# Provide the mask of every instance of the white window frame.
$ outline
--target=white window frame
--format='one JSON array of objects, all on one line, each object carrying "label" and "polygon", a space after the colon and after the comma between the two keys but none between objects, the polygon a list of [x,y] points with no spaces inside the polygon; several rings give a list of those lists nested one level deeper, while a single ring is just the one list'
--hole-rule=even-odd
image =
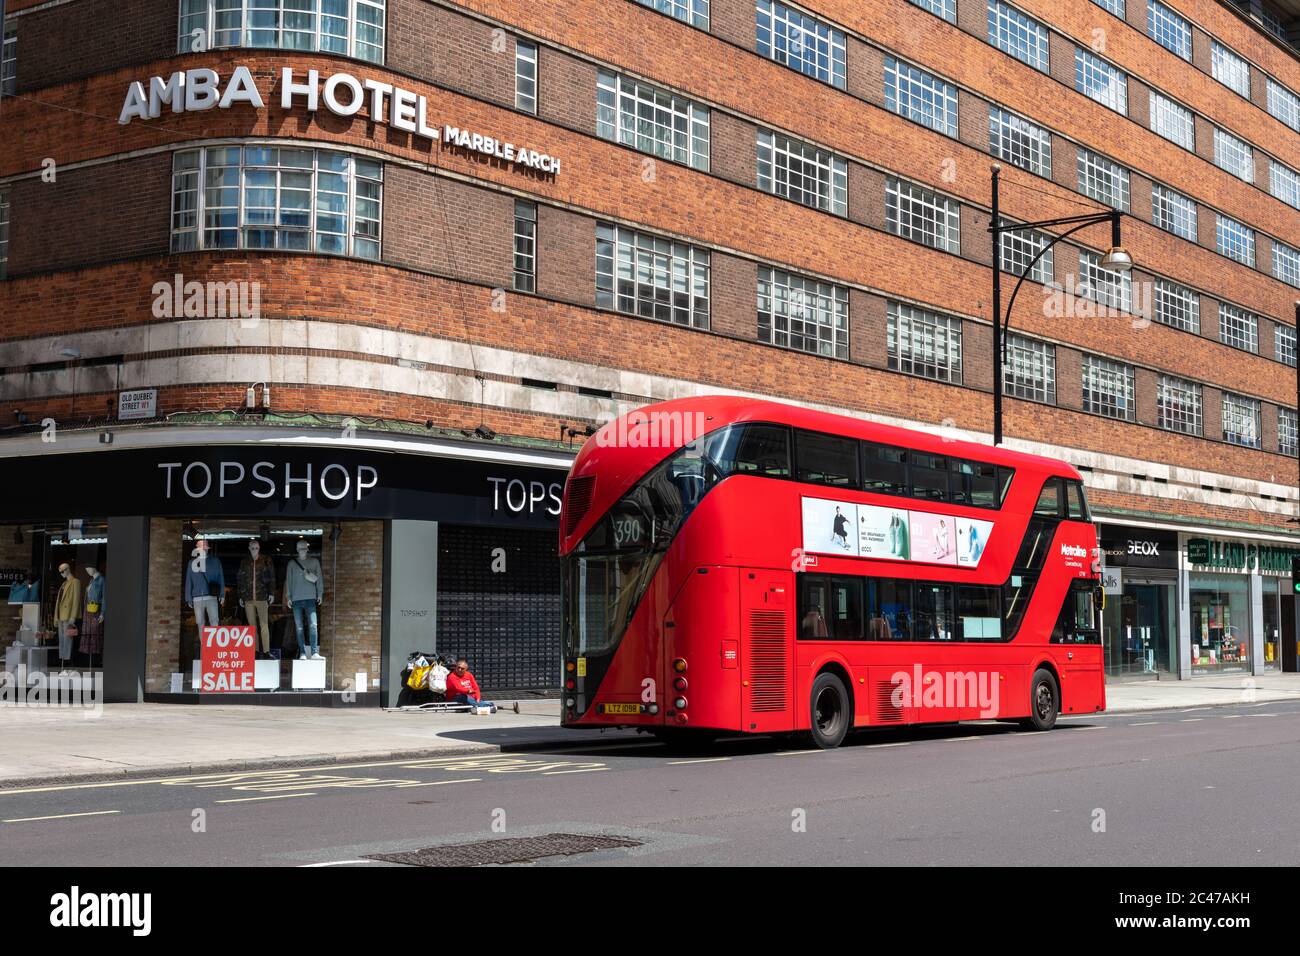
[{"label": "white window frame", "polygon": [[1271,115],[1295,131],[1300,132],[1300,96],[1288,88],[1269,77],[1267,81],[1267,109]]},{"label": "white window frame", "polygon": [[1051,136],[1046,130],[1015,114],[996,107],[989,107],[990,151],[999,158],[1041,176],[1051,177]]},{"label": "white window frame", "polygon": [[[1053,282],[1054,270],[1054,248],[1047,248],[1053,237],[1038,230],[1020,229],[1000,231],[1000,254],[1002,271],[1018,277],[1024,274],[1025,268],[1040,250],[1047,249],[1034,265],[1028,277],[1032,281],[1047,284]],[[1012,225],[1007,220],[1003,219],[1002,225]]]},{"label": "white window frame", "polygon": [[1149,0],[1148,5],[1147,30],[1149,36],[1160,45],[1184,60],[1190,61],[1192,57],[1192,39],[1191,28],[1188,22],[1169,7],[1157,0]]},{"label": "white window frame", "polygon": [[1123,21],[1125,18],[1125,0],[1092,0],[1093,3],[1111,13]]},{"label": "white window frame", "polygon": [[[253,49],[281,49],[342,55],[380,65],[385,63],[387,32],[387,0],[348,0],[346,36],[327,28],[327,22],[343,19],[321,13],[320,0],[298,0],[310,4],[310,11],[290,8],[291,0],[179,0],[177,40],[177,53],[185,53],[195,51],[195,30],[204,30],[204,49],[243,47]],[[254,11],[261,18],[269,9],[277,12],[277,25],[273,27],[252,26]],[[286,18],[296,20],[310,17],[311,28],[286,26]],[[277,43],[254,42],[254,35],[276,34]],[[311,36],[311,43],[305,46],[286,42],[287,39]],[[362,11],[369,11],[372,18],[378,10],[378,25],[361,18]],[[373,31],[378,35],[363,39],[363,31]],[[343,40],[342,49],[337,48],[339,39]],[[323,38],[330,38],[333,42],[323,43]]]},{"label": "white window frame", "polygon": [[1191,110],[1153,90],[1150,96],[1150,126],[1153,132],[1186,149],[1195,151],[1195,133],[1194,116]]},{"label": "white window frame", "polygon": [[0,279],[6,278],[8,274],[10,220],[10,193],[8,189],[0,189]]},{"label": "white window frame", "polygon": [[515,43],[515,108],[536,116],[538,93],[538,46],[534,42],[516,38]]},{"label": "white window frame", "polygon": [[639,151],[708,172],[710,160],[710,110],[690,99],[658,86],[602,68],[598,72],[597,95],[597,134],[604,139],[621,143]]},{"label": "white window frame", "polygon": [[1152,208],[1152,222],[1159,228],[1194,242],[1198,240],[1197,223],[1198,219],[1197,204],[1193,199],[1157,183],[1153,183]]},{"label": "white window frame", "polygon": [[1048,31],[1043,24],[999,0],[987,0],[987,15],[988,39],[991,44],[1016,59],[1046,74],[1049,68],[1049,50]]},{"label": "white window frame", "polygon": [[3,39],[0,43],[0,96],[13,96],[16,92],[17,29],[15,25],[3,27]]},{"label": "white window frame", "polygon": [[1295,457],[1300,449],[1300,423],[1296,410],[1278,406],[1278,448],[1280,454]]},{"label": "white window frame", "polygon": [[1014,333],[1009,333],[1006,343],[1006,361],[1004,365],[1004,387],[1007,394],[1018,398],[1054,405],[1056,401],[1056,357],[1054,345]]},{"label": "white window frame", "polygon": [[804,205],[842,216],[847,216],[847,161],[834,153],[811,144],[768,130],[759,130],[757,137],[757,184],[759,189]]},{"label": "white window frame", "polygon": [[1269,188],[1272,195],[1282,201],[1295,208],[1300,209],[1300,173],[1293,169],[1270,158],[1270,167]]},{"label": "white window frame", "polygon": [[1224,392],[1222,406],[1222,426],[1223,440],[1228,443],[1250,448],[1261,448],[1260,423],[1261,409],[1259,400]]},{"label": "white window frame", "polygon": [[849,358],[849,294],[846,288],[771,267],[760,267],[758,271],[757,303],[759,340],[783,348],[839,359]]},{"label": "white window frame", "polygon": [[1077,152],[1078,189],[1081,193],[1126,213],[1130,208],[1130,174],[1127,168],[1087,149],[1080,148]]},{"label": "white window frame", "polygon": [[1274,323],[1275,332],[1274,353],[1275,360],[1292,367],[1296,367],[1296,329],[1292,326],[1281,323]]},{"label": "white window frame", "polygon": [[1300,250],[1274,239],[1271,244],[1272,248],[1272,272],[1274,277],[1294,287],[1300,288]]},{"label": "white window frame", "polygon": [[1164,324],[1198,334],[1200,329],[1200,295],[1195,290],[1167,279],[1156,279],[1154,284],[1153,305],[1153,319]]},{"label": "white window frame", "polygon": [[1085,411],[1120,421],[1135,421],[1134,380],[1134,368],[1130,365],[1086,353],[1082,359],[1083,405]]},{"label": "white window frame", "polygon": [[956,23],[956,0],[909,0],[915,5],[951,23]]},{"label": "white window frame", "polygon": [[1203,435],[1203,387],[1198,383],[1172,375],[1163,374],[1158,378],[1157,393],[1157,423],[1160,428],[1189,435],[1199,436]]},{"label": "white window frame", "polygon": [[886,224],[888,232],[934,248],[954,253],[960,253],[960,202],[905,180],[889,176],[886,186]]},{"label": "white window frame", "polygon": [[946,135],[956,137],[958,133],[958,99],[954,86],[927,72],[893,57],[885,57],[885,89],[887,109]]},{"label": "white window frame", "polygon": [[1081,48],[1076,46],[1075,69],[1075,89],[1089,98],[1123,115],[1127,115],[1127,73]]},{"label": "white window frame", "polygon": [[1258,354],[1258,315],[1229,303],[1221,302],[1219,306],[1219,323],[1220,341],[1229,346]]},{"label": "white window frame", "polygon": [[707,31],[709,27],[709,0],[637,0],[643,5],[700,29]]},{"label": "white window frame", "polygon": [[1218,252],[1235,261],[1254,267],[1256,262],[1256,241],[1254,229],[1230,217],[1217,213],[1216,218],[1216,248]]},{"label": "white window frame", "polygon": [[1080,250],[1079,295],[1092,299],[1102,305],[1128,313],[1132,313],[1132,280],[1131,273],[1103,268],[1100,264],[1101,256],[1086,250]]},{"label": "white window frame", "polygon": [[[378,261],[382,258],[382,238],[384,163],[341,150],[246,142],[181,150],[173,153],[171,251],[186,252],[207,249],[251,249],[264,252],[314,253]],[[283,201],[303,193],[303,188],[284,186],[284,174],[310,174],[306,225],[282,220],[302,213],[299,208]],[[261,163],[249,160],[249,149],[311,154],[311,167]],[[347,190],[342,210],[329,210],[330,197],[342,195],[338,190],[321,187],[323,176],[344,176]],[[274,189],[275,206],[248,205],[250,191]],[[248,233],[273,232],[276,244],[269,246],[248,243]],[[321,216],[342,216],[344,232],[320,228]],[[219,184],[209,181],[216,170],[236,170],[234,183]],[[275,186],[249,183],[249,173],[275,173]],[[236,241],[234,246],[212,242],[209,232],[226,233],[234,231]],[[212,165],[214,154],[238,151],[238,166],[226,162]],[[322,158],[344,157],[347,168],[344,173],[322,165]],[[212,216],[234,211],[234,221],[215,228],[208,226]],[[257,222],[253,214],[274,208],[277,212],[276,222]],[[284,237],[306,235],[307,246],[280,245]],[[323,239],[344,236],[344,250],[329,249]],[[220,199],[232,198],[235,204],[213,204],[213,189]]]},{"label": "white window frame", "polygon": [[843,31],[824,20],[778,0],[756,0],[756,49],[759,54],[803,74],[841,89],[846,87],[846,35]]},{"label": "white window frame", "polygon": [[1255,167],[1253,149],[1249,143],[1220,128],[1215,127],[1213,133],[1214,161],[1216,166],[1249,183],[1254,183]]},{"label": "white window frame", "polygon": [[598,222],[596,233],[596,276],[597,306],[622,313],[684,327],[709,329],[711,306],[711,256],[709,250],[676,240],[605,222]]},{"label": "white window frame", "polygon": [[961,384],[963,375],[962,362],[961,319],[918,308],[891,300],[887,304],[887,344],[888,366],[893,370],[937,381]]},{"label": "white window frame", "polygon": [[515,291],[532,293],[536,291],[537,212],[536,202],[516,198],[514,207],[513,254],[513,269],[512,284]]},{"label": "white window frame", "polygon": [[1211,62],[1213,78],[1246,99],[1250,99],[1250,68],[1248,62],[1226,46],[1214,39],[1211,46]]}]

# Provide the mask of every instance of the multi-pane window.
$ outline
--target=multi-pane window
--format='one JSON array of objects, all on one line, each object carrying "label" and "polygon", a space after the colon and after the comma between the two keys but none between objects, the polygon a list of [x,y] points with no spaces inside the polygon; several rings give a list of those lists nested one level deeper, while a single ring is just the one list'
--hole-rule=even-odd
[{"label": "multi-pane window", "polygon": [[886,202],[886,224],[889,231],[905,238],[954,253],[960,251],[960,207],[958,202],[908,182],[890,177],[887,181]]},{"label": "multi-pane window", "polygon": [[841,215],[847,215],[847,161],[835,154],[798,140],[767,131],[759,131],[757,139],[757,162],[758,188],[808,206]]},{"label": "multi-pane window", "polygon": [[1224,442],[1255,448],[1260,448],[1260,404],[1258,400],[1225,392],[1223,396],[1222,411],[1222,425]]},{"label": "multi-pane window", "polygon": [[1258,318],[1255,314],[1227,303],[1219,303],[1220,336],[1221,341],[1231,346],[1251,352],[1258,352]]},{"label": "multi-pane window", "polygon": [[1273,276],[1293,286],[1300,287],[1300,251],[1274,239],[1272,243],[1273,257]]},{"label": "multi-pane window", "polygon": [[7,265],[9,241],[9,228],[10,212],[9,193],[5,190],[0,190],[0,279],[7,277]]},{"label": "multi-pane window", "polygon": [[1199,333],[1199,310],[1200,306],[1199,293],[1189,288],[1169,280],[1159,279],[1155,281],[1153,317],[1161,323],[1195,333]]},{"label": "multi-pane window", "polygon": [[955,87],[926,72],[891,57],[885,57],[885,86],[886,106],[890,110],[947,135],[956,137],[958,125],[958,105]]},{"label": "multi-pane window", "polygon": [[709,26],[709,0],[637,0],[646,6],[702,29],[707,30]]},{"label": "multi-pane window", "polygon": [[596,276],[597,305],[624,313],[690,327],[707,328],[709,324],[710,286],[710,255],[708,251],[680,242],[604,223],[597,223]]},{"label": "multi-pane window", "polygon": [[1219,128],[1214,128],[1214,161],[1217,166],[1248,182],[1254,182],[1254,165],[1253,150],[1248,143]]},{"label": "multi-pane window", "polygon": [[376,63],[384,63],[385,0],[180,0],[178,53],[237,46],[323,52],[350,56]]},{"label": "multi-pane window", "polygon": [[1300,132],[1300,97],[1289,89],[1269,77],[1267,87],[1267,107],[1270,114],[1294,130]]},{"label": "multi-pane window", "polygon": [[1300,173],[1274,160],[1270,160],[1270,191],[1273,196],[1296,208],[1300,208]]},{"label": "multi-pane window", "polygon": [[1296,456],[1298,452],[1300,444],[1298,432],[1297,411],[1292,409],[1278,407],[1278,430],[1279,450],[1280,454]]},{"label": "multi-pane window", "polygon": [[1150,128],[1159,135],[1190,150],[1194,149],[1195,141],[1193,112],[1171,99],[1153,91],[1150,97]]},{"label": "multi-pane window", "polygon": [[1148,2],[1148,33],[1151,38],[1185,60],[1190,60],[1192,55],[1192,41],[1190,25],[1180,16],[1164,4],[1154,0]]},{"label": "multi-pane window", "polygon": [[1158,427],[1193,435],[1201,435],[1203,428],[1202,385],[1175,376],[1161,375],[1158,381],[1157,396]]},{"label": "multi-pane window", "polygon": [[1127,113],[1127,75],[1117,68],[1080,48],[1076,48],[1076,67],[1075,74],[1076,90],[1104,105],[1122,114]]},{"label": "multi-pane window", "polygon": [[178,152],[174,156],[172,198],[172,249],[179,252],[199,249],[234,248],[309,251],[376,259],[380,256],[383,163],[340,152],[310,149],[253,145],[212,147]]},{"label": "multi-pane window", "polygon": [[1092,0],[1095,4],[1110,12],[1122,20],[1125,18],[1125,0]]},{"label": "multi-pane window", "polygon": [[1042,128],[1016,115],[995,107],[990,107],[990,151],[1003,160],[1042,176],[1051,176],[1051,143],[1050,134]]},{"label": "multi-pane window", "polygon": [[[1259,9],[1260,19],[1265,29],[1281,40],[1288,41],[1287,31],[1280,16],[1273,10],[1266,6],[1260,5]],[[1241,0],[1233,0],[1240,5]]]},{"label": "multi-pane window", "polygon": [[962,379],[961,320],[891,301],[887,307],[888,368],[941,381],[960,383]]},{"label": "multi-pane window", "polygon": [[1292,367],[1296,366],[1296,331],[1294,327],[1282,324],[1277,322],[1274,326],[1275,330],[1274,357],[1279,361]]},{"label": "multi-pane window", "polygon": [[1109,417],[1131,421],[1135,418],[1134,389],[1134,370],[1131,366],[1093,355],[1084,355],[1082,365],[1082,390],[1084,410]]},{"label": "multi-pane window", "polygon": [[13,95],[16,91],[16,54],[17,40],[16,27],[9,27],[4,30],[3,41],[0,45],[0,96]]},{"label": "multi-pane window", "polygon": [[1093,299],[1103,305],[1129,313],[1132,308],[1132,281],[1130,273],[1102,268],[1099,255],[1085,251],[1080,251],[1080,281],[1078,285],[1079,294]]},{"label": "multi-pane window", "polygon": [[537,218],[536,203],[516,199],[514,215],[514,253],[513,286],[516,291],[533,292],[536,287],[536,240]]},{"label": "multi-pane window", "polygon": [[[1034,264],[1028,275],[1031,280],[1046,284],[1053,280],[1053,250],[1048,247],[1052,237],[1035,230],[1026,229],[1000,232],[1001,269],[1015,276],[1022,276],[1035,256],[1042,252],[1042,256]],[[1003,220],[1002,225],[1008,224]]]},{"label": "multi-pane window", "polygon": [[817,19],[774,0],[756,0],[757,53],[839,88],[845,87],[846,40],[843,32]]},{"label": "multi-pane window", "polygon": [[1122,211],[1129,211],[1129,173],[1127,169],[1093,152],[1080,148],[1077,154],[1078,189],[1088,196]]},{"label": "multi-pane window", "polygon": [[1027,64],[1044,72],[1048,71],[1048,31],[1042,24],[998,0],[988,0],[987,7],[988,33],[989,41],[998,48]]},{"label": "multi-pane window", "polygon": [[710,143],[710,118],[708,110],[686,98],[630,77],[602,70],[598,73],[597,96],[597,132],[599,136],[625,144],[638,150],[707,171],[709,167]]},{"label": "multi-pane window", "polygon": [[1215,40],[1211,48],[1212,74],[1214,78],[1247,99],[1250,99],[1250,75],[1247,61]]},{"label": "multi-pane window", "polygon": [[1222,254],[1254,268],[1256,260],[1255,230],[1236,220],[1221,214],[1216,214],[1216,249]]},{"label": "multi-pane window", "polygon": [[1195,201],[1188,197],[1155,183],[1153,187],[1152,205],[1153,223],[1158,227],[1192,241],[1197,240],[1197,207]]},{"label": "multi-pane window", "polygon": [[1017,397],[1051,404],[1055,404],[1055,349],[1053,345],[1011,333],[1006,341],[1006,360],[1004,366],[1004,386],[1007,394]]},{"label": "multi-pane window", "polygon": [[775,345],[841,359],[848,359],[848,290],[842,287],[791,274],[779,269],[763,267],[758,270],[757,302],[759,339]]},{"label": "multi-pane window", "polygon": [[515,105],[517,109],[534,114],[537,110],[537,77],[538,55],[537,46],[533,43],[522,40],[516,40],[515,73]]},{"label": "multi-pane window", "polygon": [[956,23],[956,0],[909,0],[914,4],[952,23]]}]

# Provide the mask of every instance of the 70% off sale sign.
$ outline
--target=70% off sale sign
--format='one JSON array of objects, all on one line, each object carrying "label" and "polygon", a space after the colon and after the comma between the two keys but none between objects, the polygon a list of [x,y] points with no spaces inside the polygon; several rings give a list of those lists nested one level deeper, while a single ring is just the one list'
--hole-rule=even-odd
[{"label": "70% off sale sign", "polygon": [[236,626],[206,626],[202,628],[201,647],[200,690],[206,692],[252,692],[254,688],[255,654],[255,627],[240,625]]}]

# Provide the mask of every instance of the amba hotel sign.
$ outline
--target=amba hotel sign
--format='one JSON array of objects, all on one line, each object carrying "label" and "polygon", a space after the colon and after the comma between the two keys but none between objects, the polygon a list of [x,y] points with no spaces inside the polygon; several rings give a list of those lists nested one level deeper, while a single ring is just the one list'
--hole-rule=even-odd
[{"label": "amba hotel sign", "polygon": [[[280,107],[286,111],[301,106],[313,114],[322,108],[339,117],[353,117],[365,109],[371,120],[434,142],[508,162],[518,169],[527,169],[557,176],[561,166],[559,158],[527,146],[450,124],[430,126],[426,97],[396,85],[373,79],[362,80],[342,71],[324,77],[314,68],[299,77],[292,67],[283,67],[279,77]],[[119,123],[125,125],[136,119],[158,119],[166,109],[173,113],[226,109],[241,103],[263,110],[266,102],[247,66],[236,66],[227,80],[213,69],[201,68],[175,72],[168,77],[157,76],[129,84],[119,116]]]}]

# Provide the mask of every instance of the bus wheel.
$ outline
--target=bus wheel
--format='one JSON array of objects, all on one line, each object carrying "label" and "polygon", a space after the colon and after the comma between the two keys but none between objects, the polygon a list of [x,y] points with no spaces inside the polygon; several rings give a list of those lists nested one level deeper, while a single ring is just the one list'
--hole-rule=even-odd
[{"label": "bus wheel", "polygon": [[1059,689],[1056,680],[1050,671],[1040,668],[1034,672],[1031,685],[1030,717],[1020,721],[1020,726],[1025,729],[1044,731],[1053,729],[1059,713],[1060,699]]},{"label": "bus wheel", "polygon": [[822,672],[814,682],[810,697],[810,723],[813,742],[821,749],[832,749],[840,745],[848,731],[851,721],[849,698],[843,682],[834,673]]}]

